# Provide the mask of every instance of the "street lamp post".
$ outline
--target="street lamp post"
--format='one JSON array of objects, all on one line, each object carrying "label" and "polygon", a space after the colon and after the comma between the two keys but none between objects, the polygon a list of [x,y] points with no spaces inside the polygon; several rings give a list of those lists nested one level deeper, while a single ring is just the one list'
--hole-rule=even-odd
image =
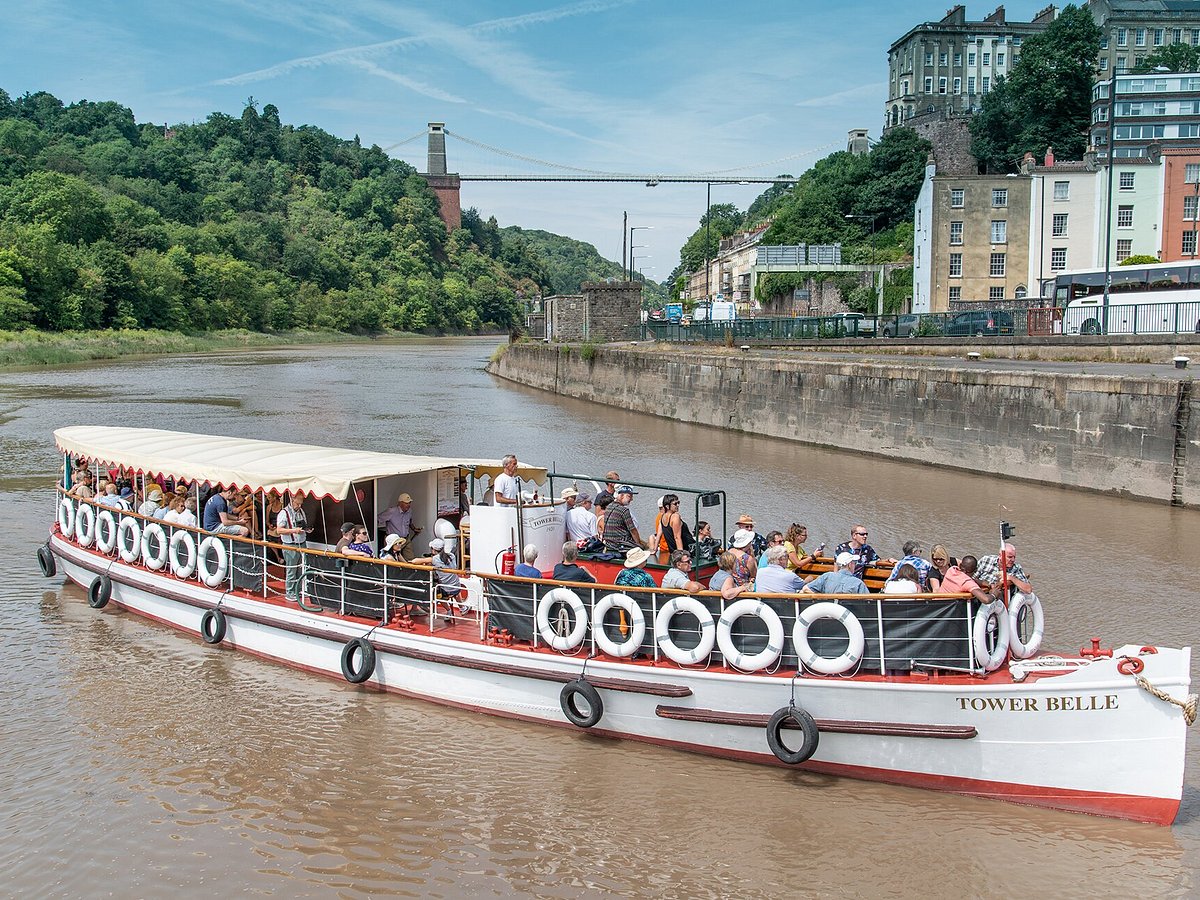
[{"label": "street lamp post", "polygon": [[630,262],[628,272],[628,277],[632,280],[633,269],[632,260],[632,253],[635,246],[644,247],[648,245],[635,245],[633,242],[635,237],[634,232],[637,230],[653,230],[653,226],[629,226]]},{"label": "street lamp post", "polygon": [[705,302],[711,302],[711,287],[710,282],[711,264],[709,255],[710,251],[711,225],[711,182],[706,183],[705,250]]},{"label": "street lamp post", "polygon": [[1107,135],[1107,155],[1108,169],[1107,176],[1106,233],[1104,284],[1102,302],[1101,332],[1107,333],[1108,316],[1111,287],[1111,259],[1113,239],[1112,230],[1113,190],[1115,163],[1114,131],[1115,119],[1115,101],[1117,90],[1117,70],[1115,66],[1109,84],[1108,124]]},{"label": "street lamp post", "polygon": [[[862,219],[869,220],[871,224],[870,241],[870,264],[873,270],[876,263],[876,223],[881,214],[865,215],[846,214],[845,219]],[[882,271],[877,273],[873,271],[873,287],[876,274],[879,279],[877,290],[877,302],[876,317],[883,316],[883,288],[884,288]]]}]

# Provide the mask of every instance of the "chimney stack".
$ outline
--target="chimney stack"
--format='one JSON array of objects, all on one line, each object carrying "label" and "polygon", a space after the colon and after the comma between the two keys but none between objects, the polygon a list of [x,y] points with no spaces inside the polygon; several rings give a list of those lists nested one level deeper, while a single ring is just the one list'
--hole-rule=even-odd
[{"label": "chimney stack", "polygon": [[1044,161],[1045,167],[1052,168],[1056,164],[1052,147],[1048,147],[1045,154]]}]

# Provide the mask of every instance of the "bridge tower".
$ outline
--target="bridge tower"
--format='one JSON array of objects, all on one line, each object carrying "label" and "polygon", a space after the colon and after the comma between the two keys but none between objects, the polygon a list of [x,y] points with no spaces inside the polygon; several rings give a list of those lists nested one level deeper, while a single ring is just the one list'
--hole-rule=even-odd
[{"label": "bridge tower", "polygon": [[430,122],[428,128],[427,171],[422,175],[434,192],[439,202],[440,217],[450,232],[461,226],[460,175],[447,173],[444,123]]}]

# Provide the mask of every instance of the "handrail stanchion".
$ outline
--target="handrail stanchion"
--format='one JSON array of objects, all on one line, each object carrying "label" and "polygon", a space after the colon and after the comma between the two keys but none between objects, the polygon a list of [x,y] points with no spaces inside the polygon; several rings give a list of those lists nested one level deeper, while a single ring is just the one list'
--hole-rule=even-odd
[{"label": "handrail stanchion", "polygon": [[655,663],[658,663],[660,659],[659,652],[659,636],[657,633],[657,593],[651,592],[651,606],[652,610],[651,621],[651,632],[653,635],[653,658]]},{"label": "handrail stanchion", "polygon": [[878,636],[880,660],[879,666],[881,675],[886,675],[886,665],[885,661],[886,657],[884,637],[884,628],[882,612],[882,599],[876,598]]},{"label": "handrail stanchion", "polygon": [[966,614],[966,628],[968,651],[969,668],[974,671],[976,667],[976,661],[974,651],[973,628],[973,620],[971,612],[972,601],[968,600],[965,604]]},{"label": "handrail stanchion", "polygon": [[533,598],[531,614],[532,626],[532,646],[535,650],[538,645],[539,630],[537,626],[538,586],[535,582],[533,588]]},{"label": "handrail stanchion", "polygon": [[234,541],[232,536],[228,536],[228,563],[229,591],[232,592],[235,586],[235,581],[234,579],[236,566],[234,552]]},{"label": "handrail stanchion", "polygon": [[390,599],[388,589],[388,582],[387,578],[389,566],[385,563],[381,563],[382,573],[383,601],[383,620],[386,624],[390,619]]}]

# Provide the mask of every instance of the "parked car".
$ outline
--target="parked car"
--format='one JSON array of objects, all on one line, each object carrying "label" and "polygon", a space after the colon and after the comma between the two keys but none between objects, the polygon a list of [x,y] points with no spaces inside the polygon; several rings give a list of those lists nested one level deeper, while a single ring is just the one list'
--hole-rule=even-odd
[{"label": "parked car", "polygon": [[920,326],[921,316],[916,314],[906,314],[885,318],[881,334],[885,337],[915,337]]},{"label": "parked car", "polygon": [[828,317],[835,326],[839,336],[876,337],[876,321],[874,317],[868,317],[862,313],[852,312],[847,312]]},{"label": "parked car", "polygon": [[649,311],[648,318],[653,321],[665,321],[666,317],[665,311],[661,309],[654,309]]},{"label": "parked car", "polygon": [[989,336],[1015,333],[1014,318],[1012,312],[1004,310],[974,310],[957,314],[946,323],[944,334],[948,336]]}]

